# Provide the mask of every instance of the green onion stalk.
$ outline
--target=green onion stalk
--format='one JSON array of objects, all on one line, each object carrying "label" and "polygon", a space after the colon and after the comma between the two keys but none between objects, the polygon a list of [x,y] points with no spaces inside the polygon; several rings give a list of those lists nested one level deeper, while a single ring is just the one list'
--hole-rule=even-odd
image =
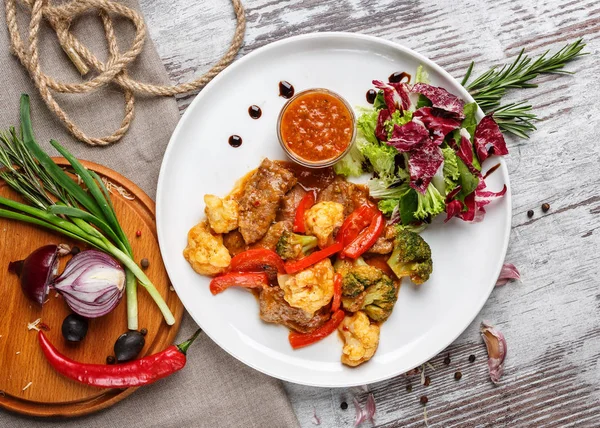
[{"label": "green onion stalk", "polygon": [[29,205],[0,196],[0,217],[21,221],[43,227],[68,237],[85,243],[111,255],[124,265],[126,272],[126,295],[128,328],[134,330],[138,328],[137,282],[145,288],[159,308],[167,324],[172,326],[175,320],[165,301],[152,283],[134,260],[131,245],[117,219],[109,193],[99,176],[86,168],[70,153],[55,140],[51,140],[52,145],[69,163],[75,174],[79,176],[87,188],[87,192],[81,187],[41,149],[34,138],[30,115],[29,95],[23,94],[20,102],[21,136],[12,128],[7,132],[0,133],[0,171],[0,177],[27,201]]}]

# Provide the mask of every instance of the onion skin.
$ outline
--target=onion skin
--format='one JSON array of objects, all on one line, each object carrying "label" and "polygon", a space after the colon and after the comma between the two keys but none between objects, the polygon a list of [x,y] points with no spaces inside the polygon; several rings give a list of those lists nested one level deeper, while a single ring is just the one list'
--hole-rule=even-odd
[{"label": "onion skin", "polygon": [[22,290],[26,297],[42,306],[46,298],[49,289],[49,285],[56,275],[58,267],[58,245],[47,245],[37,249],[21,262],[12,262],[8,270],[12,270],[19,275]]}]

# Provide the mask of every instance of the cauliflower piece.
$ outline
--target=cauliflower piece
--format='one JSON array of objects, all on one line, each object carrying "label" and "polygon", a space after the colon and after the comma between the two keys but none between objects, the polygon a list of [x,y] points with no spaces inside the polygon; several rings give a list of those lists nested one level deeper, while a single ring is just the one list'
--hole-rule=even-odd
[{"label": "cauliflower piece", "polygon": [[232,199],[223,199],[211,194],[207,194],[204,196],[205,208],[205,212],[207,216],[209,224],[213,231],[217,233],[226,233],[238,228],[239,207],[238,202]]},{"label": "cauliflower piece", "polygon": [[324,201],[316,204],[306,211],[304,217],[306,233],[317,237],[319,247],[323,248],[329,246],[333,241],[333,234],[334,230],[340,227],[344,220],[344,206],[337,202]]},{"label": "cauliflower piece", "polygon": [[222,273],[229,266],[231,259],[229,252],[223,244],[223,240],[222,235],[212,233],[206,221],[202,221],[195,226],[188,232],[188,243],[183,252],[185,258],[196,272],[200,274],[212,276]]},{"label": "cauliflower piece", "polygon": [[280,275],[278,278],[279,285],[284,292],[284,299],[288,302],[290,306],[302,309],[309,315],[313,316],[315,312],[330,302],[333,296],[333,285],[334,271],[330,259],[327,258],[308,268],[293,275]]},{"label": "cauliflower piece", "polygon": [[342,363],[352,367],[357,366],[369,360],[374,354],[378,346],[379,341],[380,329],[379,325],[371,323],[368,316],[362,311],[358,311],[351,316],[346,316],[338,328],[344,341],[344,345],[341,359]]}]

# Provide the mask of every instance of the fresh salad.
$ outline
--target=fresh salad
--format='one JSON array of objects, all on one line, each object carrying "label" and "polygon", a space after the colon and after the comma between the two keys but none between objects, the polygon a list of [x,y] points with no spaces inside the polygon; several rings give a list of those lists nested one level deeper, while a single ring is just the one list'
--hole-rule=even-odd
[{"label": "fresh salad", "polygon": [[410,75],[398,82],[387,82],[373,79],[373,85],[379,90],[372,106],[360,108],[357,124],[358,131],[355,145],[349,154],[334,166],[336,174],[348,176],[359,176],[365,173],[373,173],[367,184],[372,197],[378,200],[378,206],[391,223],[414,230],[420,230],[440,214],[445,213],[447,221],[454,217],[467,221],[478,221],[482,219],[487,205],[494,199],[503,196],[507,190],[506,186],[496,192],[487,189],[481,170],[482,163],[492,155],[500,156],[508,154],[506,143],[498,125],[490,113],[478,122],[476,117],[478,108],[475,102],[467,103],[445,89],[431,85],[426,70],[420,65],[416,72],[414,85],[410,83]]}]

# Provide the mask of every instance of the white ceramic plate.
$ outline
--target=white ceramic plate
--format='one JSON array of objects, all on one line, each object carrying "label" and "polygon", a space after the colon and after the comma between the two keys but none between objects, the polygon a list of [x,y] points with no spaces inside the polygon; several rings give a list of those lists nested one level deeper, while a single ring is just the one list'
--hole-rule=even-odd
[{"label": "white ceramic plate", "polygon": [[[219,346],[244,363],[267,374],[287,381],[314,386],[335,387],[362,385],[386,379],[405,372],[423,363],[441,351],[459,336],[474,319],[486,301],[498,277],[507,247],[510,228],[511,198],[510,189],[501,200],[490,205],[484,222],[471,224],[454,219],[447,224],[434,224],[423,233],[433,252],[434,272],[429,281],[420,287],[403,282],[393,314],[382,327],[379,347],[373,359],[355,369],[340,364],[342,341],[335,333],[314,346],[294,351],[288,343],[288,329],[260,321],[257,301],[252,294],[240,289],[231,289],[215,297],[209,291],[209,278],[196,274],[182,256],[188,230],[204,216],[203,194],[226,195],[237,179],[258,166],[263,158],[286,159],[276,137],[276,119],[285,99],[278,96],[279,80],[291,81],[297,91],[314,87],[328,88],[342,95],[354,106],[366,105],[365,94],[374,78],[384,80],[394,71],[406,71],[413,74],[419,64],[426,66],[433,85],[441,86],[471,102],[471,97],[450,75],[432,61],[400,45],[369,36],[344,33],[321,33],[294,37],[271,44],[252,52],[230,66],[205,87],[188,108],[172,136],[161,167],[157,197],[157,225],[161,251],[171,280],[179,296],[192,317]],[[503,162],[501,168],[488,178],[488,187],[496,191],[509,184],[506,167]],[[247,107],[258,104],[264,113],[259,120],[250,119]],[[240,134],[244,143],[238,148],[229,147],[228,139],[231,134]],[[497,161],[488,159],[483,169],[491,167]]]}]

